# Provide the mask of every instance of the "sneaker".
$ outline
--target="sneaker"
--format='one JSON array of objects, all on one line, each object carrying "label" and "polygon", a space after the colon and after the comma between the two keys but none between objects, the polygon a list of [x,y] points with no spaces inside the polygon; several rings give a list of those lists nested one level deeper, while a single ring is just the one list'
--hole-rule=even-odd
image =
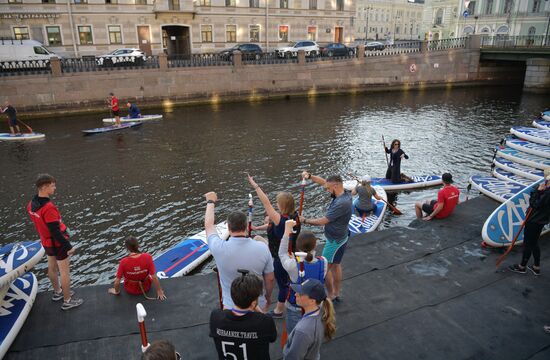
[{"label": "sneaker", "polygon": [[61,307],[62,310],[68,310],[79,306],[83,303],[83,299],[76,298],[72,298],[68,301],[64,301],[62,306]]},{"label": "sneaker", "polygon": [[332,299],[332,301],[334,304],[338,304],[342,302],[342,298],[340,296],[336,296],[336,297]]},{"label": "sneaker", "polygon": [[[57,294],[54,290],[51,300],[54,301],[58,301],[63,299],[64,298],[63,293],[62,291],[58,293]],[[74,294],[74,292],[72,289],[70,292],[70,293],[71,298]]]},{"label": "sneaker", "polygon": [[283,318],[284,313],[283,312],[279,313],[277,313],[273,310],[270,311],[265,314],[275,319],[279,319]]},{"label": "sneaker", "polygon": [[541,275],[540,268],[536,269],[535,269],[533,265],[528,265],[527,268],[536,276],[537,276]]},{"label": "sneaker", "polygon": [[521,266],[517,264],[513,264],[515,265],[510,265],[508,268],[510,271],[522,274],[525,274],[526,272],[526,268]]}]

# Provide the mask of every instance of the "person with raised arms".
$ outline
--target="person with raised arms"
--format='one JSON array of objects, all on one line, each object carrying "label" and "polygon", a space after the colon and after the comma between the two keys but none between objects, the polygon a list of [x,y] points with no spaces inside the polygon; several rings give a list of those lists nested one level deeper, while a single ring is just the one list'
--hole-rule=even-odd
[{"label": "person with raised arms", "polygon": [[205,193],[206,204],[205,218],[204,222],[207,238],[207,243],[217,265],[221,288],[223,307],[228,308],[233,308],[234,304],[230,294],[230,287],[233,280],[239,276],[238,269],[246,269],[255,274],[264,278],[265,297],[260,298],[259,304],[263,311],[267,311],[271,303],[271,297],[274,284],[274,274],[273,261],[267,245],[247,237],[247,216],[243,212],[233,211],[228,215],[227,224],[230,236],[227,242],[221,239],[216,229],[215,222],[215,205],[218,195],[214,192]]},{"label": "person with raised arms", "polygon": [[[313,233],[306,231],[299,234],[296,241],[296,248],[297,252],[289,255],[288,248],[289,237],[293,232],[296,222],[292,220],[287,220],[285,224],[285,231],[281,241],[278,254],[281,260],[282,265],[287,272],[290,278],[291,284],[300,284],[309,279],[315,279],[324,284],[328,266],[327,259],[321,256],[317,256],[315,251],[317,240]],[[302,317],[302,308],[297,304],[295,292],[290,288],[290,292],[286,302],[287,313],[286,314],[286,328],[287,334],[291,332]]]},{"label": "person with raised arms", "polygon": [[[278,211],[272,206],[268,197],[250,175],[248,175],[248,180],[250,184],[255,190],[267,213],[269,218],[269,224],[267,228],[268,246],[273,259],[274,273],[279,289],[276,307],[268,313],[275,318],[282,318],[285,307],[285,303],[289,290],[288,285],[289,277],[282,265],[279,256],[279,246],[285,230],[285,221],[290,219],[295,220],[299,217],[295,209],[295,200],[291,193],[287,192],[278,192],[276,200]],[[295,236],[299,235],[300,227],[298,224],[295,230]]]},{"label": "person with raised arms", "polygon": [[128,294],[139,295],[143,294],[148,299],[147,293],[150,289],[153,282],[155,286],[157,295],[157,299],[162,300],[167,299],[156,275],[156,272],[152,256],[147,253],[142,253],[139,249],[139,244],[137,239],[132,236],[128,236],[125,240],[125,246],[130,254],[121,260],[117,271],[113,289],[109,287],[108,292],[113,295],[120,295],[120,284],[123,277],[124,279],[124,288]]},{"label": "person with raised arms", "polygon": [[250,360],[255,359],[270,360],[269,345],[277,339],[277,332],[273,318],[255,310],[258,306],[258,302],[263,290],[262,280],[257,275],[241,269],[242,276],[235,278],[231,284],[231,296],[233,303],[232,307],[224,310],[218,309],[213,310],[210,317],[210,336],[214,341],[220,360]]},{"label": "person with raised arms", "polygon": [[[416,202],[415,205],[416,216],[418,219],[422,218],[427,221],[434,219],[434,218],[441,219],[445,218],[451,215],[459,201],[459,197],[460,193],[459,189],[452,185],[453,181],[451,173],[443,173],[442,178],[444,185],[442,189],[438,191],[437,200],[428,200],[423,203],[421,202]],[[424,211],[428,215],[422,217]]]},{"label": "person with raised arms", "polygon": [[323,339],[330,340],[333,338],[336,331],[336,323],[334,309],[332,302],[327,296],[324,286],[319,280],[313,279],[309,279],[301,284],[290,284],[291,288],[295,291],[297,304],[304,309],[304,315],[290,334],[287,342],[283,350],[283,360],[316,360],[320,359],[320,350]]}]

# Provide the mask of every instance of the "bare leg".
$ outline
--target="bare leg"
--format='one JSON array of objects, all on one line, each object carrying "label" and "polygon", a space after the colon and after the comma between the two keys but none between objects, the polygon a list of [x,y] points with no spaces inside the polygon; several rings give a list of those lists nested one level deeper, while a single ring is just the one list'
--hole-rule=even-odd
[{"label": "bare leg", "polygon": [[120,116],[116,115],[118,116],[115,116],[115,120],[118,127],[119,126],[121,125],[120,119]]},{"label": "bare leg", "polygon": [[11,135],[15,135],[15,132],[14,127],[10,126],[9,126],[11,134]]},{"label": "bare leg", "polygon": [[327,289],[328,295],[328,297],[332,299],[333,298],[335,297],[334,292],[334,287],[332,269],[334,264],[329,263],[325,280],[325,284]]},{"label": "bare leg", "polygon": [[285,303],[283,302],[277,302],[277,304],[274,310],[275,313],[279,314],[283,312],[284,312],[285,308]]},{"label": "bare leg", "polygon": [[333,293],[334,297],[338,297],[340,294],[342,278],[342,269],[341,264],[331,264],[333,265],[331,269],[331,271],[333,275]]},{"label": "bare leg", "polygon": [[61,281],[62,290],[63,290],[64,301],[68,301],[71,297],[70,293],[71,289],[70,288],[70,256],[65,259],[57,262],[60,271]]},{"label": "bare leg", "polygon": [[59,293],[61,290],[59,283],[58,274],[58,270],[57,262],[55,256],[47,256],[48,262],[48,276],[53,287],[55,293]]},{"label": "bare leg", "polygon": [[17,125],[15,127],[17,131],[17,133],[21,133],[20,127]]},{"label": "bare leg", "polygon": [[423,216],[422,205],[425,203],[421,202],[416,202],[415,205],[416,218],[421,219]]}]

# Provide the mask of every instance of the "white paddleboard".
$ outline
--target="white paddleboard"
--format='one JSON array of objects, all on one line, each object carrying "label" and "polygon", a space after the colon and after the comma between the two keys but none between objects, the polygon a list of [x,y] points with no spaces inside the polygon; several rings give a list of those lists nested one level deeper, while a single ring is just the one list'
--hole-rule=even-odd
[{"label": "white paddleboard", "polygon": [[[387,207],[387,203],[380,200],[372,199],[374,206],[374,211],[368,216],[363,220],[361,216],[360,217],[355,208],[355,205],[358,200],[358,197],[354,199],[352,206],[352,216],[348,226],[349,231],[352,235],[354,234],[370,232],[376,230],[382,221]],[[373,186],[373,188],[380,197],[387,201],[387,196],[385,190],[380,186]]]},{"label": "white paddleboard", "polygon": [[517,183],[498,179],[494,177],[488,176],[474,175],[470,177],[469,181],[473,188],[485,195],[499,202],[503,203],[525,188],[525,186]]},{"label": "white paddleboard", "polygon": [[497,167],[495,167],[492,172],[492,175],[497,178],[506,181],[517,183],[521,185],[527,186],[532,184],[535,181],[504,170]]},{"label": "white paddleboard", "polygon": [[25,133],[14,135],[9,134],[11,133],[0,133],[0,141],[21,141],[32,140],[43,139],[45,138],[45,134],[41,133],[37,133],[33,132],[34,133]]},{"label": "white paddleboard", "polygon": [[550,158],[550,147],[543,145],[524,140],[520,139],[512,138],[511,137],[506,139],[506,146],[524,152],[528,153],[547,158]]},{"label": "white paddleboard", "polygon": [[28,241],[24,242],[8,244],[0,248],[0,288],[4,287],[23,274],[28,271],[39,262],[44,255],[45,251],[40,242],[41,241]]},{"label": "white paddleboard", "polygon": [[550,145],[550,129],[544,130],[528,127],[524,127],[518,126],[510,128],[510,133],[518,137],[518,138],[526,140],[547,146]]},{"label": "white paddleboard", "polygon": [[545,169],[550,168],[550,159],[532,154],[527,153],[508,147],[501,148],[499,147],[497,151],[497,155],[514,162],[531,167],[540,169],[544,170]]},{"label": "white paddleboard", "polygon": [[536,181],[542,178],[544,174],[542,170],[519,164],[500,157],[496,157],[493,162],[494,162],[495,166],[500,168],[506,171],[511,172],[517,175]]},{"label": "white paddleboard", "polygon": [[[159,120],[163,119],[163,115],[159,114],[155,114],[151,115],[141,115],[143,116],[137,118],[121,117],[120,119],[121,123],[131,122],[135,122],[137,121],[141,122],[146,121]],[[107,124],[113,124],[116,122],[114,118],[104,118],[102,121]]]}]

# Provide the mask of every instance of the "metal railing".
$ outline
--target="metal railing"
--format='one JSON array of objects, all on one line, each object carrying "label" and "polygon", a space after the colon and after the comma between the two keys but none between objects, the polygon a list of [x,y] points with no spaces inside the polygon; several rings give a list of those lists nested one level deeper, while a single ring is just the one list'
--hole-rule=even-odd
[{"label": "metal railing", "polygon": [[0,76],[10,76],[25,75],[50,74],[50,60],[23,60],[21,61],[0,61]]},{"label": "metal railing", "polygon": [[231,54],[207,53],[201,53],[203,54],[180,55],[173,55],[168,57],[168,68],[183,67],[191,67],[214,66],[228,66],[233,64],[233,59]]},{"label": "metal railing", "polygon": [[126,57],[106,58],[91,56],[84,56],[81,58],[66,58],[60,59],[61,65],[61,69],[63,73],[86,72],[95,71],[118,70],[153,68],[159,68],[158,56],[148,56],[144,58],[131,56]]},{"label": "metal railing", "polygon": [[438,51],[457,48],[464,48],[466,45],[466,37],[461,37],[459,38],[453,38],[437,40],[428,41],[427,48],[428,51]]},{"label": "metal railing", "polygon": [[494,36],[483,36],[481,40],[481,48],[522,48],[545,47],[550,47],[550,36],[540,35],[509,36],[505,35],[498,35]]},{"label": "metal railing", "polygon": [[250,58],[243,55],[243,61],[242,59],[243,64],[248,65],[257,65],[278,64],[293,63],[297,63],[298,61],[297,57],[282,57],[276,52],[268,52],[262,53],[259,58],[255,56],[254,58]]}]

